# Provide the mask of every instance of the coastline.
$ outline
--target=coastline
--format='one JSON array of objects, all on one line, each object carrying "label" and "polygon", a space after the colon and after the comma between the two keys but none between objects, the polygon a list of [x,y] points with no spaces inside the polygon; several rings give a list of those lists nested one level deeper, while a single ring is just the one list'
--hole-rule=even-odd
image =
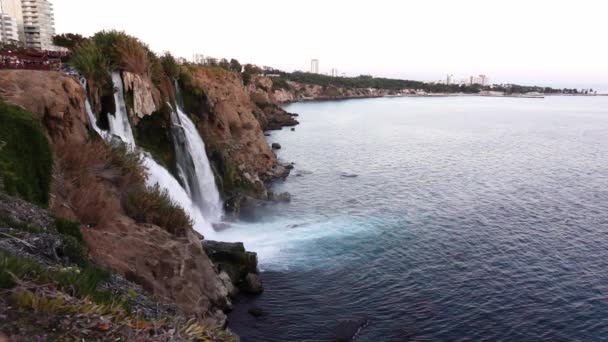
[{"label": "coastline", "polygon": [[546,97],[606,97],[608,94],[553,94],[531,95],[520,94],[508,95],[473,94],[459,93],[430,93],[426,94],[415,94],[387,95],[358,96],[322,97],[310,97],[278,102],[282,105],[287,105],[292,103],[315,102],[337,101],[359,99],[391,98],[427,98],[450,97],[481,97],[504,98],[542,99]]}]

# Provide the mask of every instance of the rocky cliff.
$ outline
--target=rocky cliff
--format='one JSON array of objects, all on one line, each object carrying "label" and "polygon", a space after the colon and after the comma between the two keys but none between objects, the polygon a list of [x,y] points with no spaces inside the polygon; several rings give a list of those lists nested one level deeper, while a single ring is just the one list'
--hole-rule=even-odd
[{"label": "rocky cliff", "polygon": [[0,75],[0,99],[19,105],[39,116],[52,139],[56,143],[80,144],[85,143],[88,138],[87,127],[88,123],[85,110],[85,93],[81,86],[75,79],[67,77],[58,72],[42,72],[23,70],[1,70]]},{"label": "rocky cliff", "polygon": [[138,223],[126,213],[123,205],[126,197],[141,181],[141,177],[126,156],[99,142],[87,127],[85,107],[85,93],[76,79],[54,72],[1,70],[0,75],[0,99],[24,107],[41,120],[50,138],[56,161],[53,171],[53,184],[49,208],[54,214],[80,221],[82,233],[87,244],[92,258],[101,265],[117,272],[127,279],[140,285],[152,294],[156,300],[165,303],[174,303],[182,313],[195,316],[202,321],[223,325],[226,316],[221,312],[230,306],[226,288],[216,273],[213,265],[203,250],[199,239],[189,226],[183,233],[177,234],[150,223]]},{"label": "rocky cliff", "polygon": [[268,103],[276,105],[292,102],[319,100],[332,100],[358,98],[368,98],[381,97],[390,95],[390,91],[382,89],[360,88],[351,88],[339,87],[331,85],[327,86],[323,86],[316,84],[306,84],[260,75],[258,75],[253,78],[249,88],[252,98],[258,100],[261,104]]},{"label": "rocky cliff", "polygon": [[237,213],[244,198],[269,199],[266,184],[274,178],[284,176],[287,170],[278,163],[276,156],[266,141],[263,131],[268,128],[269,116],[252,98],[248,88],[244,87],[240,76],[236,73],[215,67],[185,66],[188,77],[183,77],[181,83],[184,89],[184,108],[194,120],[207,145],[208,155],[216,171],[218,184],[225,198],[228,211]]}]

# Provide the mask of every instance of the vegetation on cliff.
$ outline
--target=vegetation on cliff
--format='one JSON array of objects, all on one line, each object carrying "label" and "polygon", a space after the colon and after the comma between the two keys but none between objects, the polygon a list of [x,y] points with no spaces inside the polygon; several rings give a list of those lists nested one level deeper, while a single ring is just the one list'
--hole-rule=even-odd
[{"label": "vegetation on cliff", "polygon": [[[286,81],[296,82],[302,84],[319,85],[325,88],[330,87],[342,87],[348,89],[361,89],[370,88],[394,91],[399,91],[405,89],[411,89],[422,90],[428,93],[478,93],[484,90],[504,91],[507,94],[518,94],[531,92],[548,93],[577,93],[577,89],[559,89],[547,87],[512,85],[504,86],[490,87],[477,84],[470,85],[446,84],[440,84],[409,80],[374,77],[365,75],[361,75],[357,77],[337,77],[319,74],[298,71],[294,72],[286,72],[274,69],[266,72],[280,76],[273,78],[273,82],[277,86],[272,90],[279,90],[281,89],[290,90],[291,88]],[[261,73],[261,70],[253,70],[252,73]]]},{"label": "vegetation on cliff", "polygon": [[[53,219],[46,211],[0,193],[0,304],[0,331],[15,340],[118,340],[233,341],[238,340],[230,332],[219,328],[205,326],[194,320],[189,320],[172,309],[156,303],[139,287],[100,268],[88,258],[83,238],[77,223],[62,219]],[[76,259],[63,253],[60,246],[56,256],[52,247],[69,236],[86,251]],[[26,223],[25,220],[33,220],[36,224]]]},{"label": "vegetation on cliff", "polygon": [[34,203],[44,206],[48,205],[51,182],[51,177],[53,162],[53,156],[49,143],[39,120],[30,113],[20,107],[0,101],[0,181],[6,193],[17,196]]},{"label": "vegetation on cliff", "polygon": [[[185,231],[192,228],[192,221],[181,207],[172,201],[166,193],[154,187],[148,187],[145,183],[145,174],[140,154],[130,150],[122,144],[107,144],[101,141],[94,141],[81,146],[64,146],[60,148],[58,163],[62,172],[62,179],[67,181],[60,184],[62,192],[68,194],[67,198],[79,219],[86,224],[96,225],[109,218],[122,210],[137,222],[155,224],[175,235],[183,236]],[[120,201],[118,202],[107,196],[109,190],[108,185],[112,187]]]}]

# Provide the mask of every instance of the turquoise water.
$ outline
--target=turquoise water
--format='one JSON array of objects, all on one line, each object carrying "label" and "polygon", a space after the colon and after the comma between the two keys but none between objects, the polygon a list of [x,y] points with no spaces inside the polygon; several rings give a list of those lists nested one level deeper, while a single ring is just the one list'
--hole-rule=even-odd
[{"label": "turquoise water", "polygon": [[[603,340],[608,333],[608,98],[551,97],[542,99],[449,97],[441,98],[393,98],[292,104],[285,109],[300,114],[300,124],[293,133],[288,129],[271,133],[270,142],[281,142],[280,159],[296,163],[290,178],[275,185],[276,191],[289,191],[293,202],[259,208],[254,222],[241,223],[224,233],[224,239],[245,241],[246,247],[259,252],[266,292],[258,298],[242,298],[231,316],[231,327],[246,341],[332,341],[342,320],[367,320],[356,341],[458,340],[517,341]],[[269,313],[257,320],[245,312],[254,305]]]}]

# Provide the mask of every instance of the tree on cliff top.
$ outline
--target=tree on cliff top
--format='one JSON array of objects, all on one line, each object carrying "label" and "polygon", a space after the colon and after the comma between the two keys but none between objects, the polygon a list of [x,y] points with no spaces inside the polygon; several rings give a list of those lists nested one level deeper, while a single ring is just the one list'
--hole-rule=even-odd
[{"label": "tree on cliff top", "polygon": [[79,34],[69,33],[58,35],[53,36],[53,43],[54,45],[67,48],[72,51],[85,41],[86,41],[86,38]]},{"label": "tree on cliff top", "polygon": [[237,60],[233,58],[233,59],[230,60],[230,70],[234,71],[235,72],[239,73],[242,71],[242,67],[238,60]]}]

